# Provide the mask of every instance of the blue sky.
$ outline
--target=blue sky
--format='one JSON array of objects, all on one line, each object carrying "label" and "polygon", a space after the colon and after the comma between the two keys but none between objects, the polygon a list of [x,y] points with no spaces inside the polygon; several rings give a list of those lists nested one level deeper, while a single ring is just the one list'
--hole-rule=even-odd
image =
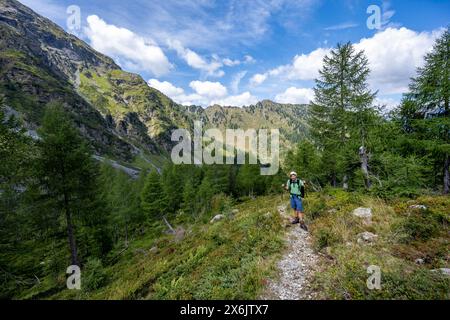
[{"label": "blue sky", "polygon": [[[20,0],[24,3],[69,31],[67,9],[71,4],[80,7],[81,24],[72,31],[99,51],[111,56],[125,70],[138,73],[152,85],[162,91],[179,103],[209,105],[214,103],[239,106],[251,104],[264,98],[286,103],[305,103],[313,98],[312,88],[323,58],[338,42],[352,41],[358,50],[365,50],[372,70],[370,85],[375,90],[379,90],[378,102],[392,107],[398,102],[416,68],[423,63],[423,55],[431,49],[434,41],[450,22],[450,1],[442,0],[375,1],[349,0],[168,0],[162,1],[76,0]],[[371,15],[366,9],[375,4],[380,11],[380,29],[370,29],[366,23]]]}]

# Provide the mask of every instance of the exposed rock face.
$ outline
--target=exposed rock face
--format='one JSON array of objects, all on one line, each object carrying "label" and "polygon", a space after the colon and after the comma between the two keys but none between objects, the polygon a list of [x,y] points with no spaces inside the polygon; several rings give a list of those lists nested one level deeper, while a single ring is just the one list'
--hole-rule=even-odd
[{"label": "exposed rock face", "polygon": [[4,95],[7,104],[20,113],[29,128],[34,129],[39,125],[45,105],[51,101],[59,101],[71,114],[83,135],[89,139],[97,152],[104,154],[111,154],[119,158],[126,159],[131,158],[133,148],[109,129],[107,123],[98,111],[77,94],[71,82],[75,80],[76,70],[81,66],[90,64],[106,67],[118,68],[111,59],[96,52],[80,40],[66,33],[52,22],[36,14],[31,10],[14,0],[1,0],[0,6],[0,94]]},{"label": "exposed rock face", "polygon": [[255,105],[242,108],[214,106],[206,109],[195,106],[188,107],[179,105],[157,90],[148,86],[146,82],[138,75],[123,71],[112,59],[96,51],[84,42],[15,0],[1,0],[0,6],[0,94],[5,96],[5,102],[20,114],[32,131],[39,127],[46,104],[52,101],[58,101],[69,111],[80,131],[91,143],[97,154],[113,156],[114,158],[128,161],[144,151],[154,154],[168,154],[176,142],[171,141],[171,131],[180,127],[192,130],[195,119],[203,121],[205,129],[215,126],[221,130],[228,128],[256,129],[263,128],[279,128],[282,147],[287,146],[305,136],[307,131],[306,116],[309,109],[305,105],[283,105],[268,101],[263,101]]}]

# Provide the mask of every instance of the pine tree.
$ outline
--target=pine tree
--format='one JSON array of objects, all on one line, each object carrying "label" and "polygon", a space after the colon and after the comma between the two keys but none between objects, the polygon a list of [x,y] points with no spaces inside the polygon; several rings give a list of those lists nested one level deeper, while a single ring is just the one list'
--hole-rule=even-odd
[{"label": "pine tree", "polygon": [[[368,167],[367,134],[372,104],[376,93],[372,93],[368,87],[367,80],[369,75],[368,60],[362,51],[356,53],[352,44],[348,43],[343,45],[339,44],[331,53],[324,58],[323,68],[320,72],[320,77],[316,79],[315,98],[311,108],[312,118],[311,122],[312,134],[317,144],[321,149],[326,157],[324,160],[328,167],[332,186],[337,184],[338,175],[341,175],[344,183],[348,178],[346,173],[351,164],[346,161],[348,154],[360,154],[361,169],[364,173],[366,187],[370,187]],[[359,147],[355,148],[356,140]]]},{"label": "pine tree", "polygon": [[151,219],[162,216],[167,208],[167,199],[161,181],[161,176],[155,171],[151,171],[148,175],[146,179],[144,187],[141,194],[141,205],[148,218]]},{"label": "pine tree", "polygon": [[196,190],[193,179],[188,179],[190,180],[187,180],[183,189],[183,197],[182,210],[186,213],[193,216],[196,210]]},{"label": "pine tree", "polygon": [[196,202],[197,211],[200,213],[209,212],[211,209],[211,200],[215,193],[213,187],[213,185],[209,177],[210,176],[205,176],[202,180],[202,181],[197,191]]},{"label": "pine tree", "polygon": [[432,51],[425,56],[425,65],[417,71],[418,75],[412,79],[410,86],[410,92],[405,96],[400,109],[399,114],[404,130],[407,135],[412,150],[416,153],[424,153],[431,156],[434,159],[440,170],[436,175],[442,176],[443,186],[443,193],[447,195],[450,191],[450,175],[449,171],[450,163],[450,111],[449,107],[450,93],[450,34],[449,27],[436,42]]},{"label": "pine tree", "polygon": [[64,213],[65,217],[72,264],[80,265],[78,248],[76,240],[75,219],[81,222],[86,231],[82,238],[87,239],[92,239],[95,245],[100,245],[100,248],[91,248],[86,249],[98,251],[103,253],[109,249],[109,236],[105,226],[106,213],[102,210],[103,206],[97,195],[99,190],[98,180],[99,170],[90,150],[73,125],[67,113],[57,104],[50,104],[46,109],[42,125],[38,132],[41,138],[38,144],[40,151],[36,164],[36,174],[40,186],[44,193],[40,200],[44,199],[60,212]]}]

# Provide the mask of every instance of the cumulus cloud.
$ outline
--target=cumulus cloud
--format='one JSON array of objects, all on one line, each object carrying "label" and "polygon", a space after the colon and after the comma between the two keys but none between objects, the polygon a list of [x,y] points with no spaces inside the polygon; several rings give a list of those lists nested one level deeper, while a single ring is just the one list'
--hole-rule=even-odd
[{"label": "cumulus cloud", "polygon": [[167,42],[169,47],[177,52],[178,56],[186,62],[190,67],[200,70],[204,72],[209,76],[222,77],[225,71],[221,70],[223,63],[214,58],[210,61],[207,61],[206,59],[190,49],[183,46],[180,41],[174,40],[168,40]]},{"label": "cumulus cloud", "polygon": [[250,80],[250,84],[256,86],[261,84],[266,81],[270,77],[280,77],[289,80],[311,80],[317,78],[324,58],[330,51],[330,49],[323,48],[319,48],[307,54],[296,55],[293,59],[292,63],[288,65],[283,65],[261,74],[255,74]]},{"label": "cumulus cloud", "polygon": [[104,20],[95,15],[90,15],[87,19],[88,26],[83,31],[89,40],[92,47],[98,51],[110,56],[114,58],[118,64],[124,68],[134,71],[148,71],[157,76],[165,74],[170,70],[172,66],[163,51],[152,39],[144,38],[125,28],[121,28],[111,24],[107,24]]},{"label": "cumulus cloud", "polygon": [[275,96],[275,101],[280,103],[301,104],[307,104],[311,102],[314,98],[314,90],[309,88],[302,88],[290,87],[284,92]]},{"label": "cumulus cloud", "polygon": [[245,55],[244,58],[244,63],[248,63],[249,64],[254,63],[257,61],[250,55]]},{"label": "cumulus cloud", "polygon": [[257,103],[258,99],[249,92],[248,91],[239,95],[235,95],[229,96],[223,99],[213,100],[212,99],[211,104],[216,104],[224,106],[238,106],[238,107],[251,105]]},{"label": "cumulus cloud", "polygon": [[[403,27],[401,28],[387,28],[377,33],[372,38],[364,38],[354,45],[357,50],[364,50],[368,58],[371,71],[369,81],[373,90],[379,90],[381,95],[392,94],[400,94],[407,91],[410,79],[415,73],[417,68],[423,65],[424,55],[431,50],[436,39],[442,32],[442,30],[437,30],[430,32],[416,32]],[[271,77],[277,77],[283,80],[313,80],[319,76],[319,71],[322,67],[324,57],[329,53],[331,49],[325,48],[319,48],[307,54],[296,55],[291,64],[279,66],[264,73],[255,74],[250,80],[250,84],[254,86],[260,85]]]},{"label": "cumulus cloud", "polygon": [[241,61],[236,59],[237,60],[232,60],[228,58],[224,58],[226,59],[223,59],[223,64],[226,66],[231,67],[236,66],[241,64]]},{"label": "cumulus cloud", "polygon": [[149,80],[148,81],[148,85],[160,91],[169,97],[176,97],[184,94],[184,89],[175,86],[171,83],[167,81],[162,82],[156,79],[151,79]]},{"label": "cumulus cloud", "polygon": [[263,73],[265,74],[255,74],[255,75],[251,77],[250,82],[251,85],[256,86],[261,84],[267,79],[268,75],[268,73]]},{"label": "cumulus cloud", "polygon": [[432,49],[435,40],[441,33],[441,31],[427,32],[423,32],[419,33],[403,27],[399,29],[393,28],[388,28],[376,34],[372,37],[363,39],[354,46],[358,50],[364,50],[369,62],[371,70],[370,83],[373,89],[379,90],[384,94],[397,94],[407,92],[409,80],[415,73],[417,68],[423,65],[424,59],[424,55]]},{"label": "cumulus cloud", "polygon": [[192,81],[189,86],[198,94],[202,96],[207,96],[205,97],[213,98],[222,97],[227,95],[227,88],[220,83],[221,82],[200,81],[196,80],[197,81]]},{"label": "cumulus cloud", "polygon": [[226,106],[236,106],[238,107],[246,105],[254,104],[259,100],[249,92],[245,92],[237,95],[228,95],[227,88],[219,82],[199,81],[192,81],[189,85],[194,92],[190,93],[186,93],[184,89],[178,87],[167,81],[160,81],[157,79],[151,79],[147,82],[149,86],[157,89],[165,94],[177,103],[185,105],[197,105],[205,107],[215,104]]},{"label": "cumulus cloud", "polygon": [[239,86],[242,79],[246,76],[247,72],[248,71],[241,71],[234,75],[231,81],[231,82],[230,86],[233,92],[235,93],[239,91]]}]

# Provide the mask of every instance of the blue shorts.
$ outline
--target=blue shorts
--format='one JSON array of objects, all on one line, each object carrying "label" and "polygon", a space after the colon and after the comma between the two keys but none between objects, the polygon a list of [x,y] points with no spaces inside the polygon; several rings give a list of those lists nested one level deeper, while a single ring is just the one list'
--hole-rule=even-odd
[{"label": "blue shorts", "polygon": [[293,209],[297,211],[303,212],[303,208],[302,201],[300,196],[296,196],[292,195],[290,197],[290,201],[292,209]]}]

